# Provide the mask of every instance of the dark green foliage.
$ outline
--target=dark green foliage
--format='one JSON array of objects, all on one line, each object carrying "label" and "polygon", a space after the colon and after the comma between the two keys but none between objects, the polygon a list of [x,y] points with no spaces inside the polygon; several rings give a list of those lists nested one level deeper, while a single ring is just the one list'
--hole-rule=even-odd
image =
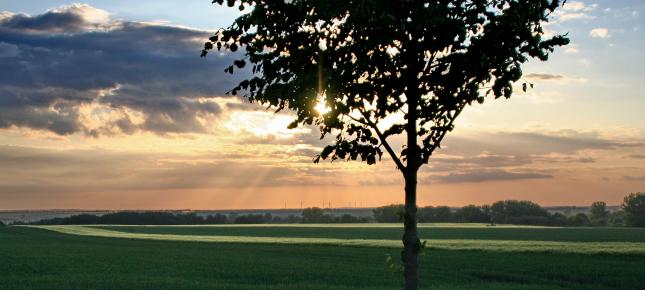
[{"label": "dark green foliage", "polygon": [[234,221],[235,224],[258,224],[271,223],[272,221],[272,215],[268,213],[264,214],[250,214],[237,216]]},{"label": "dark green foliage", "polygon": [[350,214],[344,214],[337,218],[336,217],[336,222],[341,223],[364,223],[368,222],[368,219],[363,217],[359,218],[360,217],[356,217]]},{"label": "dark green foliage", "polygon": [[625,222],[627,226],[645,227],[645,193],[632,193],[624,198],[623,203],[621,207],[624,212]]},{"label": "dark green foliage", "polygon": [[567,220],[568,225],[573,226],[591,226],[591,222],[587,215],[583,213],[579,213],[575,215],[568,217],[568,222]]},{"label": "dark green foliage", "polygon": [[431,206],[427,206],[425,207],[419,208],[418,214],[418,218],[419,222],[454,222],[456,221],[452,211],[449,207],[445,206],[439,206],[435,207]]},{"label": "dark green foliage", "polygon": [[550,216],[549,223],[548,225],[551,226],[567,226],[568,224],[567,217],[564,215],[560,213],[555,213]]},{"label": "dark green foliage", "polygon": [[[378,289],[401,289],[400,284],[386,268],[385,253],[395,257],[395,253],[379,248],[297,245],[229,244],[135,240],[86,237],[60,234],[43,230],[17,227],[0,228],[0,289],[24,290],[61,289],[275,289],[319,289],[323,290]],[[478,289],[491,290],[555,290],[574,289],[581,290],[640,289],[645,283],[645,257],[618,255],[587,255],[544,253],[500,253],[496,252],[431,250],[427,256],[421,256],[421,289],[454,290]],[[605,229],[577,229],[598,232]],[[607,229],[612,230],[641,230],[637,229]],[[643,234],[630,234],[638,237]]]},{"label": "dark green foliage", "polygon": [[458,209],[455,213],[456,219],[463,222],[480,223],[486,223],[491,221],[490,215],[487,211],[490,207],[484,208],[474,205],[469,205]]},{"label": "dark green foliage", "polygon": [[6,226],[5,225],[1,220],[0,222],[0,227]]},{"label": "dark green foliage", "polygon": [[331,215],[325,214],[324,210],[320,208],[316,207],[311,207],[313,208],[307,208],[302,211],[302,222],[305,223],[329,223],[333,221],[333,217]]},{"label": "dark green foliage", "polygon": [[612,226],[625,226],[624,216],[624,212],[621,210],[619,211],[611,212],[609,216],[609,225]]},{"label": "dark green foliage", "polygon": [[217,213],[219,214],[212,215],[208,215],[204,220],[204,223],[207,224],[224,224],[228,223],[228,218],[226,215]]},{"label": "dark green foliage", "polygon": [[402,215],[404,210],[403,205],[397,204],[393,204],[385,206],[378,207],[373,210],[373,214],[374,218],[377,222],[381,222],[385,223],[390,222],[402,222]]},{"label": "dark green foliage", "polygon": [[605,226],[608,224],[609,218],[609,211],[607,210],[606,203],[601,201],[597,201],[597,202],[592,203],[590,211],[590,220],[592,225],[595,226]]},{"label": "dark green foliage", "polygon": [[498,201],[491,205],[491,213],[492,221],[495,223],[541,225],[548,224],[548,219],[549,215],[547,211],[537,204],[530,201],[505,200],[503,201]]},{"label": "dark green foliage", "polygon": [[228,222],[226,216],[219,214],[203,217],[193,213],[148,212],[122,211],[122,212],[111,213],[99,216],[95,215],[85,214],[73,215],[66,218],[56,218],[38,221],[31,224],[48,225],[53,225],[60,224],[64,225],[83,224],[112,224],[135,225],[163,225],[186,224],[215,224]]}]

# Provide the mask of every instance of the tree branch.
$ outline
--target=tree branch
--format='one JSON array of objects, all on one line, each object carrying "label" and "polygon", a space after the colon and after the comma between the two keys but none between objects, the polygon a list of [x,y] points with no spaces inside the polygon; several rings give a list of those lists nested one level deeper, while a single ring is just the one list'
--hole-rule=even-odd
[{"label": "tree branch", "polygon": [[[406,168],[403,164],[400,159],[394,151],[387,141],[385,136],[383,134],[378,128],[375,123],[370,120],[364,111],[359,109],[365,120],[366,124],[367,125],[371,127],[375,131],[381,142],[381,143],[389,154],[397,166],[400,171],[404,174],[405,174],[405,170]],[[356,118],[354,118],[350,116],[350,118],[354,119]]]},{"label": "tree branch", "polygon": [[[440,144],[445,136],[449,130],[443,130],[438,138],[429,149],[427,152],[427,156],[423,159],[427,159],[426,160],[431,156],[435,149],[440,148]],[[454,121],[459,115],[465,107],[466,102],[462,104],[462,105],[455,110],[455,113],[446,127],[451,128],[453,125]]]}]

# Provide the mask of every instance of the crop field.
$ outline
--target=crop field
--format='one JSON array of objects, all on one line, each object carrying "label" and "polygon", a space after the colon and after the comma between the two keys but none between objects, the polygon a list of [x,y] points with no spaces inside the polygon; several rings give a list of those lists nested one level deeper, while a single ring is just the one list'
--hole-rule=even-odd
[{"label": "crop field", "polygon": [[[402,285],[401,273],[390,271],[386,260],[388,255],[396,259],[399,255],[401,227],[394,224],[357,224],[353,225],[234,225],[210,226],[82,226],[0,227],[0,289],[400,289]],[[634,228],[558,228],[448,224],[425,224],[420,226],[420,235],[428,246],[421,258],[421,285],[423,289],[642,289],[645,284],[645,230]]]}]

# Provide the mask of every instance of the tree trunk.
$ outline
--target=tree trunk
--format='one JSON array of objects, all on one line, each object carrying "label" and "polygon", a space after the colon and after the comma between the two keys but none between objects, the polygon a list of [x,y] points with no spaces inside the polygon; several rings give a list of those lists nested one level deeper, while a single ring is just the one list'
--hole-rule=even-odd
[{"label": "tree trunk", "polygon": [[404,248],[401,254],[404,267],[405,290],[414,290],[418,289],[418,255],[420,248],[420,242],[418,238],[416,212],[417,214],[416,198],[417,176],[417,169],[412,169],[405,175],[405,202],[404,225],[404,231],[403,240]]},{"label": "tree trunk", "polygon": [[[403,240],[404,248],[402,252],[402,260],[404,267],[405,290],[418,290],[418,255],[420,248],[420,242],[418,238],[417,227],[417,207],[416,203],[417,195],[417,174],[419,166],[419,149],[417,145],[417,109],[409,109],[407,129],[407,165],[404,172],[405,184],[405,201],[404,224],[404,231]],[[408,108],[417,108],[418,96],[413,89],[408,97]]]},{"label": "tree trunk", "polygon": [[406,130],[407,148],[407,165],[404,171],[405,185],[405,203],[404,226],[402,260],[404,268],[405,290],[417,290],[419,281],[418,274],[418,256],[421,244],[418,238],[417,227],[417,211],[416,200],[417,196],[416,192],[417,188],[417,173],[420,166],[420,151],[417,142],[417,134],[418,104],[421,97],[418,87],[417,68],[417,61],[419,54],[419,50],[413,44],[411,49],[405,53],[409,59],[409,72],[406,72],[407,89],[406,94],[408,108]]}]

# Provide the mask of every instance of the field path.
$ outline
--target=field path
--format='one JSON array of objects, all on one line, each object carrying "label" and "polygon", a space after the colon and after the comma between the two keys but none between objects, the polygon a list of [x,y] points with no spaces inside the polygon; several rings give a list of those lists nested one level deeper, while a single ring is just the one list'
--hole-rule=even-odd
[{"label": "field path", "polygon": [[[233,236],[158,234],[130,233],[78,225],[51,225],[49,226],[28,226],[30,227],[44,229],[61,233],[76,235],[115,238],[176,241],[229,243],[255,243],[278,244],[309,244],[343,246],[400,248],[401,240],[370,239],[307,238],[295,237],[267,237]],[[639,242],[571,242],[537,241],[499,240],[436,239],[424,239],[429,249],[464,250],[497,251],[504,252],[546,252],[592,254],[618,254],[645,255],[645,243]]]}]

